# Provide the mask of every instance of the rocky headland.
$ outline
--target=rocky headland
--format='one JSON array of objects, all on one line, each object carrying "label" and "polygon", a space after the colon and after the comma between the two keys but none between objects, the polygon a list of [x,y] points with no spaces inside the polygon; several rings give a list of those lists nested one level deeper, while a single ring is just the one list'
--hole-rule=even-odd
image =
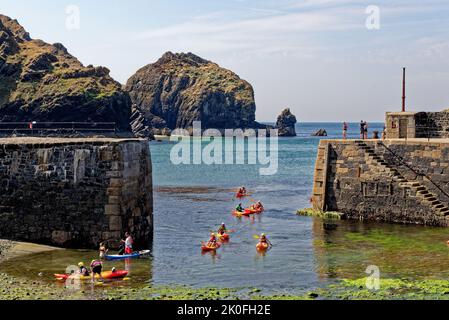
[{"label": "rocky headland", "polygon": [[69,53],[61,43],[49,44],[41,40],[33,40],[27,31],[17,21],[0,14],[0,121],[7,122],[27,122],[31,121],[46,122],[115,122],[119,131],[130,131],[131,101],[128,94],[123,90],[121,84],[112,79],[107,68],[101,67],[85,66]]},{"label": "rocky headland", "polygon": [[267,128],[255,121],[256,105],[254,99],[254,91],[251,85],[231,71],[191,53],[175,53],[167,52],[156,62],[142,68],[127,81],[126,89],[130,94],[133,104],[132,129],[138,135],[147,136],[151,134],[162,135],[168,135],[175,129],[191,129],[194,121],[201,121],[203,129],[214,128],[218,129],[237,128],[248,129]]}]

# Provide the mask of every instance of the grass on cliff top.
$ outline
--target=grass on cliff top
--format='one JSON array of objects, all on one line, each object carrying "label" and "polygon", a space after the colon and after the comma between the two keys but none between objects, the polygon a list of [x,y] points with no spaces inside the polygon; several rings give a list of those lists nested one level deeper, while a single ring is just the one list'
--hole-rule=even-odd
[{"label": "grass on cliff top", "polygon": [[[111,96],[117,92],[120,88],[118,84],[111,78],[100,79],[96,77],[84,77],[64,79],[63,74],[73,72],[84,68],[78,60],[70,55],[58,54],[56,57],[59,61],[52,63],[52,69],[48,71],[44,78],[40,80],[25,82],[19,82],[18,79],[0,79],[1,83],[10,83],[7,89],[3,86],[5,92],[0,92],[0,103],[10,102],[20,100],[29,103],[43,97],[76,96],[84,95],[89,99],[100,99]],[[8,57],[7,62],[13,64],[21,64],[24,69],[30,62],[43,53],[52,53],[53,46],[37,40],[24,42],[20,44],[20,51],[16,54]],[[48,107],[44,104],[40,107],[44,110]],[[13,82],[17,86],[14,90]],[[50,77],[52,80],[45,83]],[[13,90],[12,94],[8,95],[11,90]]]},{"label": "grass on cliff top", "polygon": [[169,74],[175,75],[178,77],[188,76],[188,77],[196,79],[195,83],[185,91],[185,94],[194,96],[195,97],[202,94],[204,88],[211,88],[228,94],[232,92],[237,100],[245,102],[253,102],[254,98],[252,89],[249,83],[241,79],[231,71],[220,67],[214,63],[208,63],[198,67],[185,63],[181,64],[177,63],[172,63],[164,71]]}]

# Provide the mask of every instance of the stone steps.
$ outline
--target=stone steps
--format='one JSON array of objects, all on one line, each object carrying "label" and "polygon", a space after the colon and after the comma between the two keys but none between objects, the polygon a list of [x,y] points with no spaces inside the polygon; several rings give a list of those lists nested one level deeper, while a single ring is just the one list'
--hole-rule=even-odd
[{"label": "stone steps", "polygon": [[427,205],[433,209],[436,214],[440,215],[449,216],[449,208],[440,201],[437,196],[430,192],[425,186],[420,183],[416,181],[409,181],[399,173],[396,169],[392,167],[380,156],[376,154],[375,150],[364,142],[356,139],[357,146],[364,151],[367,159],[368,159],[367,164],[375,164],[378,166],[380,171],[386,172],[390,174],[393,179],[398,182],[400,187],[412,189],[416,194],[416,198]]}]

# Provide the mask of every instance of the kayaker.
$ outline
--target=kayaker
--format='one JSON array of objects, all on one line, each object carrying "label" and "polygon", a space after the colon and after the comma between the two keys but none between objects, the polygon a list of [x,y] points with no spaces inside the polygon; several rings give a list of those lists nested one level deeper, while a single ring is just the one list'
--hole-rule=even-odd
[{"label": "kayaker", "polygon": [[122,240],[122,243],[124,243],[125,254],[132,254],[133,252],[133,239],[131,235],[127,232],[125,234],[125,240]]},{"label": "kayaker", "polygon": [[267,238],[265,233],[262,233],[259,240],[260,243],[265,243],[269,245],[271,248],[272,244]]},{"label": "kayaker", "polygon": [[103,280],[102,273],[101,275],[102,271],[103,264],[101,261],[97,260],[92,260],[90,267],[91,269],[92,277],[93,281],[95,279],[95,275],[98,274],[101,280]]},{"label": "kayaker", "polygon": [[227,231],[227,229],[225,225],[225,223],[222,223],[218,230],[218,234],[220,235],[224,235]]},{"label": "kayaker", "polygon": [[244,209],[241,202],[235,209],[237,212],[244,212]]},{"label": "kayaker", "polygon": [[87,268],[85,267],[83,262],[79,262],[78,264],[79,270],[79,274],[83,276],[89,276],[89,272]]},{"label": "kayaker", "polygon": [[100,259],[104,259],[108,251],[107,246],[106,248],[106,243],[102,242],[104,243],[100,243],[99,252],[99,257]]},{"label": "kayaker", "polygon": [[210,238],[207,244],[208,247],[212,247],[216,246],[217,242],[217,239],[215,234],[213,233],[211,233]]},{"label": "kayaker", "polygon": [[247,191],[245,187],[243,186],[239,188],[238,194],[242,196],[246,195],[247,193]]},{"label": "kayaker", "polygon": [[263,205],[260,200],[259,201],[255,203],[254,208],[256,210],[262,210],[264,209]]}]

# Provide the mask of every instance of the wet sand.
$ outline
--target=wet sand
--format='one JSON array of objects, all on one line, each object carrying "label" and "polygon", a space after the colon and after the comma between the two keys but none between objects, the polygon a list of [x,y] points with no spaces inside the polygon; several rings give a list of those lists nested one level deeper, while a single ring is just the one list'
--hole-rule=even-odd
[{"label": "wet sand", "polygon": [[0,240],[0,262],[13,258],[30,254],[52,251],[57,250],[62,250],[64,249],[43,245],[34,244],[32,243],[18,242],[7,240]]}]

